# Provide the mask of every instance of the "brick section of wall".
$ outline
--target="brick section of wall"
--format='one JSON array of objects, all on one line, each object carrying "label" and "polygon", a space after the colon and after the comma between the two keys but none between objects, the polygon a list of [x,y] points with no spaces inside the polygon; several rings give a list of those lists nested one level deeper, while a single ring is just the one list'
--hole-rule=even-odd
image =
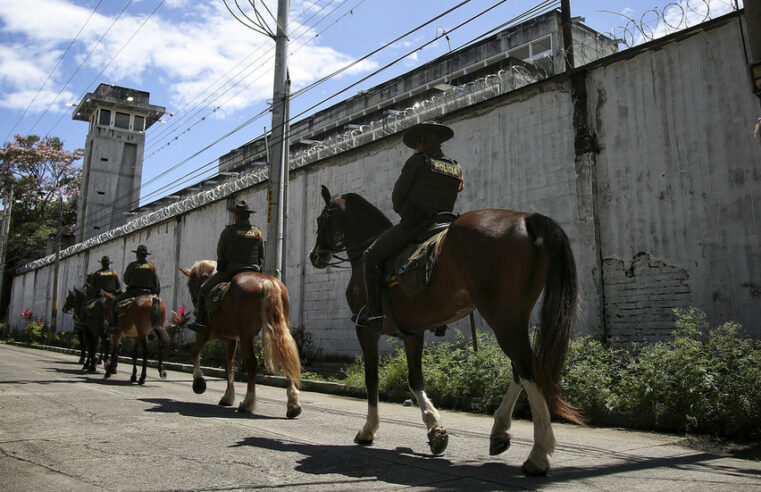
[{"label": "brick section of wall", "polygon": [[624,260],[613,258],[603,259],[603,274],[605,289],[605,299],[606,319],[611,337],[617,342],[624,343],[661,340],[670,335],[674,328],[673,308],[688,306],[692,300],[688,271],[682,269],[655,258],[649,252],[639,252],[626,266]]}]

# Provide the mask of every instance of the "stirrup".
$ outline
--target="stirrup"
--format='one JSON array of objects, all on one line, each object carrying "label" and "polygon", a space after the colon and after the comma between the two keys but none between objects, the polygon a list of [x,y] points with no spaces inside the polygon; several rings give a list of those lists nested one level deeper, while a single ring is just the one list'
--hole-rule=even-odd
[{"label": "stirrup", "polygon": [[385,316],[381,315],[377,316],[368,316],[368,311],[367,304],[359,310],[357,314],[353,314],[351,317],[352,322],[357,326],[365,327],[377,330],[382,330],[382,323]]}]

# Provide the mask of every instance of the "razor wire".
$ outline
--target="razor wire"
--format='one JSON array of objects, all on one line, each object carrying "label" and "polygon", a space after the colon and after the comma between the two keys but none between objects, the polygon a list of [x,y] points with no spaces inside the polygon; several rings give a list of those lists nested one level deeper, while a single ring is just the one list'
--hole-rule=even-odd
[{"label": "razor wire", "polygon": [[695,26],[723,15],[740,9],[744,2],[732,0],[683,0],[683,1],[667,3],[663,8],[655,7],[646,11],[638,18],[633,18],[623,13],[604,10],[600,11],[617,15],[626,20],[624,24],[611,29],[610,36],[626,48],[630,48],[661,37]]}]

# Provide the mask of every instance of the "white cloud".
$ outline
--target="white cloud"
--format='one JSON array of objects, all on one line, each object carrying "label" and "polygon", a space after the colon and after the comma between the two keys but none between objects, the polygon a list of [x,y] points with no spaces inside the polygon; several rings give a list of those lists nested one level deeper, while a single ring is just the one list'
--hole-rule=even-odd
[{"label": "white cloud", "polygon": [[[111,17],[97,12],[92,16],[72,49],[47,86],[60,88],[79,63],[84,63],[82,74],[77,77],[78,88],[88,83],[105,67],[103,74],[94,81],[139,87],[145,77],[164,80],[172,100],[166,104],[175,108],[183,106],[229,71],[224,80],[239,73],[246,79],[221,97],[228,111],[242,108],[271,97],[274,41],[243,26],[231,16],[222,2],[191,2],[187,0],[170,0],[143,25],[155,3],[140,1],[141,14],[134,14],[131,7],[115,22],[101,42],[100,38],[113,22],[116,12]],[[1,105],[11,107],[22,102],[27,91],[38,88],[90,14],[92,7],[80,7],[71,0],[35,0],[33,9],[28,2],[0,0],[0,69]],[[334,71],[352,61],[352,57],[333,49],[312,43],[296,49],[317,33],[292,21],[291,33],[303,33],[301,39],[292,41],[291,75],[294,85],[305,84]],[[317,8],[316,2],[296,0],[292,8],[296,13]],[[359,73],[373,68],[376,63],[364,61],[346,73]],[[18,53],[4,41],[9,38],[26,47]],[[273,0],[270,6],[274,14],[276,6]]]}]

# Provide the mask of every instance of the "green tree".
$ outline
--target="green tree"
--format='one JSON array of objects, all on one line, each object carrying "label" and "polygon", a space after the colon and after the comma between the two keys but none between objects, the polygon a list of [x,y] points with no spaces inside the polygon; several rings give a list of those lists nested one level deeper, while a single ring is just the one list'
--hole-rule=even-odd
[{"label": "green tree", "polygon": [[14,141],[5,143],[0,150],[0,196],[5,201],[12,187],[14,204],[3,203],[3,210],[12,204],[12,210],[4,275],[3,299],[0,299],[0,316],[5,317],[13,274],[17,268],[27,262],[45,256],[49,236],[56,233],[59,210],[59,196],[63,204],[61,212],[64,236],[72,233],[75,226],[80,184],[81,168],[73,164],[83,156],[83,149],[65,150],[63,141],[56,137],[23,136],[15,135]]}]

